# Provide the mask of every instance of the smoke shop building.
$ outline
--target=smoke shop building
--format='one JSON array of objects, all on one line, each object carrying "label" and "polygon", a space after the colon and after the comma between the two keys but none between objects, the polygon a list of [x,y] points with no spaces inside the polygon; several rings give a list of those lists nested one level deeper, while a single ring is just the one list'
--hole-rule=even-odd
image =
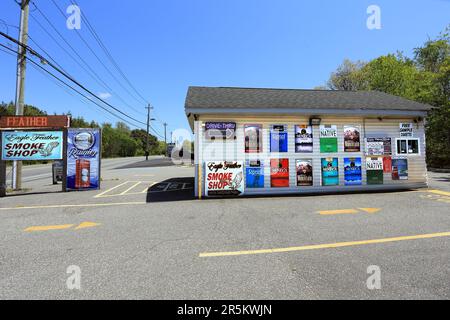
[{"label": "smoke shop building", "polygon": [[249,195],[266,194],[309,193],[407,189],[427,186],[427,174],[425,158],[425,137],[424,124],[427,112],[433,107],[391,95],[374,91],[345,91],[208,87],[189,87],[185,105],[186,114],[195,136],[195,192],[198,197]]}]

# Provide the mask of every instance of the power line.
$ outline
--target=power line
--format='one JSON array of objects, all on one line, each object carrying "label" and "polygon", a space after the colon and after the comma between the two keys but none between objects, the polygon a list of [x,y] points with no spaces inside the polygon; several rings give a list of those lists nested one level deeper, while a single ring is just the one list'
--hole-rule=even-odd
[{"label": "power line", "polygon": [[[106,108],[92,99],[61,79],[46,69],[41,66],[29,57],[26,57],[27,60],[35,66],[37,67],[49,75],[63,84],[77,93],[83,97],[101,108],[124,122],[134,127],[144,130],[142,127],[137,126],[120,116],[114,113],[110,110]],[[2,44],[0,44],[0,46],[5,48],[17,54],[17,51],[13,50]]]},{"label": "power line", "polygon": [[[139,102],[131,93],[117,78],[98,56],[89,44],[83,37],[80,32],[76,29],[75,30],[77,35],[95,57],[97,60],[105,69],[114,80],[134,99]],[[58,10],[65,19],[66,17],[64,13],[54,0],[52,0],[53,3]],[[142,113],[139,111],[133,107],[127,104],[131,109],[138,113]]]},{"label": "power line", "polygon": [[[81,14],[84,19],[89,30],[99,45],[103,50],[110,61],[116,69],[134,91],[144,102],[144,103],[148,103],[147,98],[146,100],[143,96],[136,88],[122,70],[110,52],[97,33],[87,17],[84,13],[85,12],[81,12]],[[75,0],[70,0],[72,4],[79,6]]]}]

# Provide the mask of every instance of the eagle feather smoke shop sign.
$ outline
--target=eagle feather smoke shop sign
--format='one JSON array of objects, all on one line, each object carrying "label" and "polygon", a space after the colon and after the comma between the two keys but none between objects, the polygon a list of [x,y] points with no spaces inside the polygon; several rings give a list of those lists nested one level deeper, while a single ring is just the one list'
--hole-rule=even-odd
[{"label": "eagle feather smoke shop sign", "polygon": [[210,162],[206,163],[206,171],[205,190],[207,196],[238,196],[244,193],[243,163],[238,161],[234,162]]},{"label": "eagle feather smoke shop sign", "polygon": [[63,132],[59,131],[32,131],[16,132],[4,131],[2,134],[2,148],[1,159],[5,161],[13,160],[13,161],[36,160],[59,160],[63,159]]}]

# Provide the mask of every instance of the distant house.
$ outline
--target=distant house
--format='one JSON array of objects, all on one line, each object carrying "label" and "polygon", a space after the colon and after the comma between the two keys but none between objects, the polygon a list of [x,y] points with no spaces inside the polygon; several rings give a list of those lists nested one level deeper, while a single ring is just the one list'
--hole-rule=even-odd
[{"label": "distant house", "polygon": [[380,92],[372,91],[345,91],[212,87],[189,87],[185,105],[186,114],[195,136],[196,196],[212,196],[299,193],[335,192],[416,188],[427,186],[427,173],[425,159],[425,141],[424,120],[431,106]]}]

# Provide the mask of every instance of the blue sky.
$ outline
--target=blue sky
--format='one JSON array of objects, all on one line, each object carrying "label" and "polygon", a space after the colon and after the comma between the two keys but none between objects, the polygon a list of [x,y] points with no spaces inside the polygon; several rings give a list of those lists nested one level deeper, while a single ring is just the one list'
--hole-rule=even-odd
[{"label": "blue sky", "polygon": [[[312,88],[325,83],[331,73],[345,58],[367,60],[399,50],[410,56],[414,48],[422,44],[429,38],[435,38],[450,22],[450,0],[308,0],[139,0],[77,0],[79,5],[120,66],[134,85],[154,106],[157,120],[153,125],[158,132],[163,133],[162,121],[169,122],[169,131],[179,128],[189,128],[183,110],[188,85],[294,88]],[[33,0],[39,8],[99,76],[113,89],[114,94],[101,86],[90,77],[41,29],[34,19],[30,18],[30,36],[42,47],[67,71],[97,94],[113,95],[106,100],[139,120],[145,121],[145,105],[131,97],[109,74],[81,41],[74,30],[67,29],[65,19],[50,0]],[[115,122],[116,119],[63,90],[33,68],[27,67],[26,103],[38,106],[50,113],[72,112],[89,120]],[[0,52],[0,100],[11,101],[15,96],[15,58]],[[19,25],[19,9],[14,0],[0,0],[0,31],[7,30],[2,21],[12,25]],[[366,27],[367,7],[376,3],[381,9],[382,30],[370,30]],[[97,45],[82,20],[80,32],[116,77],[120,78]],[[31,5],[32,16],[39,21],[65,46],[37,10]],[[63,10],[70,4],[70,0],[55,0]],[[17,30],[13,27],[8,27],[8,33],[16,38]],[[123,103],[117,95],[137,110],[142,110],[139,114]]]}]

